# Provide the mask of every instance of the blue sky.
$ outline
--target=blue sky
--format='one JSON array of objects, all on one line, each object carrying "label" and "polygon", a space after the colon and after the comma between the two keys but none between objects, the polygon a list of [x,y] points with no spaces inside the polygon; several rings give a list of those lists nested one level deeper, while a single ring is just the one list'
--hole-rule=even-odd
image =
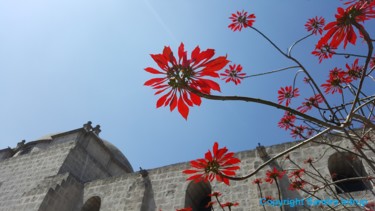
[{"label": "blue sky", "polygon": [[[157,97],[152,89],[143,85],[152,75],[144,71],[144,67],[157,67],[149,55],[161,52],[164,46],[170,46],[174,51],[182,41],[189,52],[198,45],[203,49],[214,48],[217,56],[228,55],[228,59],[237,64],[243,64],[246,74],[255,74],[293,65],[287,61],[254,31],[233,32],[228,29],[230,13],[243,9],[257,16],[254,26],[264,32],[283,49],[287,49],[291,43],[306,35],[304,24],[309,17],[322,16],[331,22],[341,1],[313,0],[266,1],[262,0],[243,1],[191,0],[139,0],[135,1],[113,0],[71,0],[59,1],[55,0],[13,1],[0,0],[0,86],[0,119],[0,148],[13,147],[22,139],[32,141],[45,134],[76,129],[89,120],[102,126],[101,137],[108,140],[120,148],[135,168],[152,168],[198,158],[216,141],[234,151],[254,149],[258,142],[267,145],[292,141],[288,133],[278,128],[277,123],[284,112],[259,105],[239,102],[218,102],[203,100],[202,106],[191,109],[187,122],[176,112],[171,113],[167,108],[155,109]],[[271,76],[248,79],[238,86],[221,82],[222,94],[251,96],[276,101],[278,88],[291,84],[296,69]],[[328,70],[338,64],[342,66],[353,59],[338,58],[334,61],[325,61],[319,67],[317,59],[310,54],[318,38],[314,36],[296,48],[294,53],[322,83],[328,75]],[[305,96],[310,94],[299,79],[298,85]],[[374,93],[375,87],[364,87]]]}]

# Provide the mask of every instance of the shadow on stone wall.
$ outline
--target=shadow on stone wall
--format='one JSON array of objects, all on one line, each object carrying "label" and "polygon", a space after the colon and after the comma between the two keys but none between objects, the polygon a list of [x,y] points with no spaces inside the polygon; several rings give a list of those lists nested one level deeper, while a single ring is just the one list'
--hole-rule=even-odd
[{"label": "shadow on stone wall", "polygon": [[[299,193],[298,191],[293,191],[289,190],[290,182],[286,174],[281,178],[283,179],[279,179],[279,183],[281,195],[282,200],[288,200],[301,199],[303,198]],[[284,205],[283,208],[283,210],[288,211],[296,211],[301,209],[301,207],[300,206],[296,206],[292,207],[288,205]],[[274,161],[270,163],[269,166],[271,169],[275,168],[279,171],[281,171],[283,170],[279,164],[278,165],[277,161]],[[261,158],[265,163],[267,161],[271,158],[267,155]],[[306,210],[310,210],[308,206],[307,208],[304,203],[303,206]]]},{"label": "shadow on stone wall", "polygon": [[140,168],[140,173],[143,179],[143,180],[145,187],[145,188],[142,201],[141,210],[139,211],[155,211],[156,209],[156,205],[154,197],[154,192],[147,170],[141,169]]}]

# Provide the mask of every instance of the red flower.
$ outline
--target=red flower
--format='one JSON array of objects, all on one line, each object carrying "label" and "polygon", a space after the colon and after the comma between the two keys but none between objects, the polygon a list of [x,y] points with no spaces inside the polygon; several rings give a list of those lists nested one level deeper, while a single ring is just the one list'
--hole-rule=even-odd
[{"label": "red flower", "polygon": [[374,2],[374,0],[350,0],[344,3],[346,5],[352,4],[350,5],[352,6],[356,4],[362,5],[369,4],[375,3]]},{"label": "red flower", "polygon": [[284,171],[279,171],[274,167],[272,171],[269,170],[266,172],[266,176],[265,181],[271,184],[274,183],[272,182],[278,178],[281,179],[284,175],[286,173],[285,169]]},{"label": "red flower", "polygon": [[290,103],[292,98],[297,97],[299,96],[299,92],[298,88],[292,89],[292,86],[286,86],[285,88],[283,87],[280,88],[278,92],[278,103],[281,104],[285,101],[284,100],[286,101],[286,106],[289,106]]},{"label": "red flower", "polygon": [[229,65],[229,69],[225,69],[225,73],[222,73],[219,75],[224,76],[223,81],[224,79],[227,84],[230,81],[234,82],[237,85],[242,82],[240,81],[245,77],[246,73],[241,73],[242,69],[243,69],[241,65],[239,64],[240,65],[233,64],[235,65]]},{"label": "red flower", "polygon": [[350,66],[348,65],[350,64],[346,64],[346,75],[347,73],[349,80],[350,78],[350,81],[356,80],[361,77],[362,68],[364,67],[358,65],[358,59],[355,59],[354,63]]},{"label": "red flower", "polygon": [[213,192],[207,196],[214,197],[212,196],[217,197],[218,197],[222,195],[222,193],[216,191],[214,192]]},{"label": "red flower", "polygon": [[365,210],[368,211],[375,211],[375,202],[373,201],[371,202],[370,202],[365,205],[363,206],[365,206]]},{"label": "red flower", "polygon": [[145,86],[150,86],[154,89],[158,90],[155,94],[166,92],[157,102],[157,108],[170,105],[170,110],[172,111],[177,107],[180,114],[186,119],[187,119],[189,111],[189,106],[197,105],[198,107],[201,103],[201,98],[187,90],[187,86],[206,94],[210,94],[211,90],[220,91],[220,86],[215,82],[204,77],[213,77],[218,79],[219,75],[217,72],[226,66],[229,61],[223,56],[212,59],[214,55],[214,49],[208,49],[201,52],[198,46],[192,51],[190,60],[187,57],[187,52],[183,49],[185,48],[182,42],[178,50],[178,62],[169,47],[164,47],[163,54],[150,54],[153,59],[161,69],[160,71],[150,67],[145,68],[146,71],[151,73],[164,75],[164,77],[151,79],[145,82]]},{"label": "red flower", "polygon": [[325,23],[325,19],[323,17],[319,17],[318,19],[317,15],[315,18],[308,19],[307,24],[306,22],[305,26],[307,30],[308,31],[312,31],[312,35],[313,34],[317,35],[317,33],[322,34],[323,30],[323,27]]},{"label": "red flower", "polygon": [[233,20],[232,21],[232,23],[227,27],[234,31],[241,31],[243,27],[244,28],[250,27],[252,26],[254,22],[256,17],[254,14],[249,14],[248,16],[247,12],[241,11],[243,12],[238,11],[235,13],[233,13],[229,19]]},{"label": "red flower", "polygon": [[254,179],[252,183],[255,184],[260,185],[262,183],[262,179],[260,178],[256,178],[258,179]]},{"label": "red flower", "polygon": [[306,136],[307,138],[311,137],[314,133],[314,131],[310,129],[308,129],[307,132]]},{"label": "red flower", "polygon": [[320,85],[325,88],[325,93],[329,93],[333,94],[336,92],[342,93],[342,88],[345,83],[349,83],[350,82],[350,78],[348,78],[345,72],[338,68],[334,68],[334,69],[330,71],[329,79],[325,82],[327,83]]},{"label": "red flower", "polygon": [[333,179],[337,178],[338,174],[334,172],[331,173],[331,178]]},{"label": "red flower", "polygon": [[304,180],[295,180],[294,182],[293,180],[288,189],[293,191],[295,190],[299,190],[303,188],[306,183]]},{"label": "red flower", "polygon": [[375,6],[375,1],[373,0],[351,0],[346,2],[345,1],[345,5],[355,6],[360,7],[370,7],[373,11],[373,9]]},{"label": "red flower", "polygon": [[307,77],[305,77],[304,76],[303,81],[305,84],[309,84],[311,80]]},{"label": "red flower", "polygon": [[296,119],[296,116],[292,114],[289,112],[285,112],[284,116],[283,116],[278,124],[278,125],[280,128],[284,128],[286,130],[290,128],[288,127],[294,126],[294,123]]},{"label": "red flower", "polygon": [[374,2],[369,4],[355,4],[349,7],[344,10],[344,9],[340,7],[337,9],[336,20],[327,24],[324,29],[328,32],[320,39],[319,43],[328,43],[329,40],[331,40],[330,45],[336,47],[338,47],[343,41],[345,49],[348,42],[354,45],[356,41],[357,36],[353,28],[353,23],[363,22],[367,20],[371,19],[375,17],[375,11],[373,10]]},{"label": "red flower", "polygon": [[176,211],[192,211],[192,208],[188,207],[189,208],[176,209]]},{"label": "red flower", "polygon": [[221,175],[230,176],[235,176],[235,171],[241,168],[237,165],[241,161],[237,158],[233,157],[234,153],[230,151],[228,154],[228,150],[226,147],[222,148],[218,148],[218,144],[216,141],[214,144],[212,154],[210,150],[205,154],[205,158],[194,160],[189,163],[193,169],[184,170],[183,173],[188,174],[194,174],[186,180],[192,180],[196,182],[204,181],[205,182],[212,181],[216,178],[218,181],[223,182],[229,186],[229,179]]},{"label": "red flower", "polygon": [[294,127],[291,131],[291,136],[296,139],[296,138],[300,137],[298,138],[304,138],[303,135],[304,132],[307,127],[302,125]]},{"label": "red flower", "polygon": [[301,177],[304,172],[305,174],[305,169],[301,168],[303,169],[299,169],[294,171],[289,174],[289,178],[291,178],[295,177],[296,179]]},{"label": "red flower", "polygon": [[332,57],[335,52],[333,50],[337,49],[336,48],[329,44],[325,43],[318,43],[315,48],[315,49],[312,53],[313,55],[318,56],[319,60],[319,63],[321,63],[323,59],[325,59],[332,58]]},{"label": "red flower", "polygon": [[227,207],[231,208],[231,207],[235,206],[239,206],[239,203],[237,202],[233,203],[231,202],[227,202],[221,205],[222,208]]},{"label": "red flower", "polygon": [[312,164],[313,163],[313,159],[310,157],[304,161],[305,164],[309,163],[307,164]]},{"label": "red flower", "polygon": [[374,69],[375,67],[375,59],[373,56],[371,60],[370,59],[370,64],[369,65],[370,69]]},{"label": "red flower", "polygon": [[263,203],[265,203],[265,202],[274,200],[274,198],[273,197],[268,195],[269,196],[265,196],[262,200]]},{"label": "red flower", "polygon": [[206,206],[205,207],[205,208],[209,208],[213,206],[216,202],[217,201],[211,201],[209,202],[208,202]]},{"label": "red flower", "polygon": [[302,106],[298,107],[297,110],[298,110],[303,113],[304,113],[312,109],[312,107],[318,107],[318,104],[323,102],[323,99],[321,95],[320,94],[316,94],[315,96],[309,98],[305,98],[306,101],[302,103]]}]

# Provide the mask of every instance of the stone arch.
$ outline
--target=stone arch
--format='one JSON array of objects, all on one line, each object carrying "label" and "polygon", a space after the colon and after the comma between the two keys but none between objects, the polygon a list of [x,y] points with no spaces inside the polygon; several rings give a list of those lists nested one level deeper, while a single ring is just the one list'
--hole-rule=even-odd
[{"label": "stone arch", "polygon": [[101,204],[101,200],[100,197],[96,196],[89,198],[85,203],[82,208],[81,211],[99,211],[100,209]]},{"label": "stone arch", "polygon": [[211,194],[212,190],[211,186],[209,182],[199,182],[197,183],[193,181],[188,186],[186,191],[185,202],[185,207],[191,207],[193,211],[210,211],[211,207],[206,208],[207,203],[211,201],[211,197],[208,195]]},{"label": "stone arch", "polygon": [[[362,161],[355,155],[349,152],[336,152],[329,157],[328,162],[328,168],[331,175],[332,181],[354,178],[355,177],[363,177],[368,176],[364,168]],[[352,180],[340,182],[336,183],[336,189],[337,193],[343,193],[348,192],[361,191],[371,189],[371,184],[367,181],[362,180]]]}]

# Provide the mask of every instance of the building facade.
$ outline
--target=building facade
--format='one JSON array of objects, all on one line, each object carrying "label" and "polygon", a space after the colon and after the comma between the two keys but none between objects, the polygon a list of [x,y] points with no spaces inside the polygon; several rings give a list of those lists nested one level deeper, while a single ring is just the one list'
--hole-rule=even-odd
[{"label": "building facade", "polygon": [[[207,195],[214,191],[218,191],[223,194],[221,201],[239,202],[239,206],[232,209],[236,211],[263,210],[261,197],[256,185],[252,184],[252,180],[256,178],[264,178],[266,171],[275,168],[289,169],[292,165],[286,160],[272,162],[247,181],[232,182],[229,187],[221,183],[197,183],[186,181],[186,175],[180,173],[189,167],[189,163],[180,163],[149,170],[142,170],[135,172],[125,156],[114,146],[109,142],[99,137],[100,126],[92,127],[90,121],[81,128],[61,133],[48,135],[31,142],[22,141],[14,148],[0,149],[0,211],[11,211],[19,210],[32,211],[121,211],[150,211],[159,210],[168,211],[186,207],[192,207],[194,211],[212,210],[204,206],[212,199]],[[345,152],[338,152],[326,145],[312,143],[303,146],[289,154],[290,159],[300,164],[309,157],[314,159],[317,170],[325,177],[332,179],[332,172],[345,178],[368,174],[369,170],[360,159],[352,159],[350,168],[342,161],[346,156]],[[241,169],[238,175],[245,175],[257,168],[271,157],[297,144],[292,142],[236,153],[236,157],[241,159]],[[356,181],[341,185],[336,191],[346,197],[349,191],[351,197],[357,199],[365,199],[370,203],[374,196],[371,182]],[[289,190],[290,180],[285,176],[280,180],[281,192],[283,199],[298,199],[307,198],[306,194]],[[277,190],[273,184],[262,184],[262,196],[277,196]],[[321,206],[284,206],[284,210],[320,210]],[[266,203],[265,208],[269,210],[279,210],[279,208]],[[339,145],[344,149],[350,144],[345,141],[341,140],[332,140],[343,142]],[[322,192],[317,194],[322,198],[327,198],[326,193]],[[353,210],[365,210],[358,206],[353,206]],[[356,174],[348,174],[353,166]]]}]

